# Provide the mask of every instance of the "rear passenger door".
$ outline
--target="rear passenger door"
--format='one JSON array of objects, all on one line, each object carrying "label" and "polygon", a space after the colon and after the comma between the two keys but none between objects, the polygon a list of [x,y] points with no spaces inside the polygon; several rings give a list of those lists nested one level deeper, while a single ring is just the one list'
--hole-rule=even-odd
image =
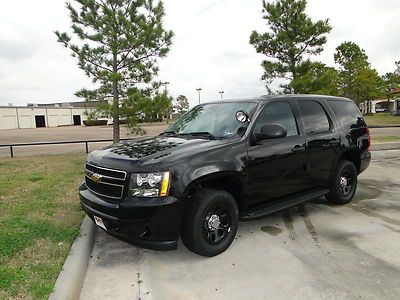
[{"label": "rear passenger door", "polygon": [[312,187],[317,187],[326,186],[329,181],[332,172],[336,162],[337,153],[340,146],[340,134],[333,122],[327,111],[325,101],[321,100],[307,99],[299,99],[297,102],[301,116],[301,120],[303,125],[303,129],[306,137],[306,149],[308,164],[310,170],[308,184]]}]

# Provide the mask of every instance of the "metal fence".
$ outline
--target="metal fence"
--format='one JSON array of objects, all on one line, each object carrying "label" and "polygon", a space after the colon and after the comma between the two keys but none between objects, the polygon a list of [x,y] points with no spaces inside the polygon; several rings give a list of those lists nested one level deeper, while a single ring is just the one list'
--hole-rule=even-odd
[{"label": "metal fence", "polygon": [[[66,141],[58,141],[38,142],[26,143],[6,144],[0,144],[0,148],[8,147],[10,151],[10,155],[12,159],[14,156],[14,148],[17,147],[37,146],[50,145],[74,144],[85,144],[85,147],[86,153],[89,153],[89,144],[92,143],[112,142],[114,140],[110,139],[104,139],[100,140],[96,140]],[[121,139],[121,141],[129,140],[131,139],[126,138],[125,139]]]}]

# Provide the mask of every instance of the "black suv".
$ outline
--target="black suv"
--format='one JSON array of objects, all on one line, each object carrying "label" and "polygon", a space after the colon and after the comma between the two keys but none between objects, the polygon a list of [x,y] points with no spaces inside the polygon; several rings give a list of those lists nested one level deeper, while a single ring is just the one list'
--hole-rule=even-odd
[{"label": "black suv", "polygon": [[183,115],[160,136],[139,138],[116,144],[89,154],[85,169],[85,181],[79,188],[81,204],[88,216],[111,235],[145,248],[160,250],[176,249],[179,235],[188,249],[203,256],[215,256],[226,250],[234,239],[240,219],[256,218],[296,204],[323,196],[335,204],[345,204],[352,200],[357,187],[357,176],[367,168],[371,159],[369,131],[358,108],[349,99],[325,96],[303,95],[280,95],[232,101],[220,101],[198,105]]}]

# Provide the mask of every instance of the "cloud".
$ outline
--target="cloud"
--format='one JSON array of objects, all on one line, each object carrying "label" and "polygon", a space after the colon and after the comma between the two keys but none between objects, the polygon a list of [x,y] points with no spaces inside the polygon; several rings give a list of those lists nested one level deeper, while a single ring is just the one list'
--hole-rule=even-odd
[{"label": "cloud", "polygon": [[22,41],[16,42],[5,41],[0,39],[0,58],[4,60],[17,61],[25,59],[27,59],[32,56],[35,52],[36,49],[32,48],[30,44],[26,42]]},{"label": "cloud", "polygon": [[[252,30],[264,32],[267,28],[261,14],[262,0],[164,0],[167,14],[164,25],[175,32],[174,43],[168,56],[160,61],[160,80],[172,82],[168,87],[169,91],[174,97],[183,94],[189,98],[191,106],[198,102],[196,88],[202,87],[202,101],[220,99],[218,91],[225,90],[224,98],[234,98],[266,94],[265,83],[260,79],[263,73],[261,63],[264,57],[256,52],[249,42],[249,36]],[[24,0],[20,1],[5,1],[0,12],[0,106],[12,102],[22,104],[29,102],[68,101],[77,100],[73,93],[83,87],[91,87],[91,82],[77,66],[75,58],[70,57],[69,51],[57,43],[53,31],[57,29],[66,31],[70,26],[70,22],[64,1],[45,0],[37,1]],[[333,55],[336,47],[343,41],[354,41],[365,49],[371,63],[381,74],[393,70],[395,61],[400,60],[398,32],[400,25],[400,7],[397,0],[323,0],[308,0],[307,11],[314,20],[329,18],[333,27],[322,55],[315,58],[334,66]]]}]

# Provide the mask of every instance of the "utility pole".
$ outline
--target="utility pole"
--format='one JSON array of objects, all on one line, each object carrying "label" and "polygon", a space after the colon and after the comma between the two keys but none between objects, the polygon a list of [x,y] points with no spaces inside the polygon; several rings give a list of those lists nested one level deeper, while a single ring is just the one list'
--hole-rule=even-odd
[{"label": "utility pole", "polygon": [[197,88],[196,90],[198,93],[199,105],[201,102],[201,97],[200,93],[202,90],[202,88]]},{"label": "utility pole", "polygon": [[219,91],[220,97],[221,95],[221,101],[223,98],[224,91]]},{"label": "utility pole", "polygon": [[171,84],[169,83],[171,82],[163,82],[162,85],[164,85],[165,93],[167,94],[168,93],[167,89],[167,85]]}]

